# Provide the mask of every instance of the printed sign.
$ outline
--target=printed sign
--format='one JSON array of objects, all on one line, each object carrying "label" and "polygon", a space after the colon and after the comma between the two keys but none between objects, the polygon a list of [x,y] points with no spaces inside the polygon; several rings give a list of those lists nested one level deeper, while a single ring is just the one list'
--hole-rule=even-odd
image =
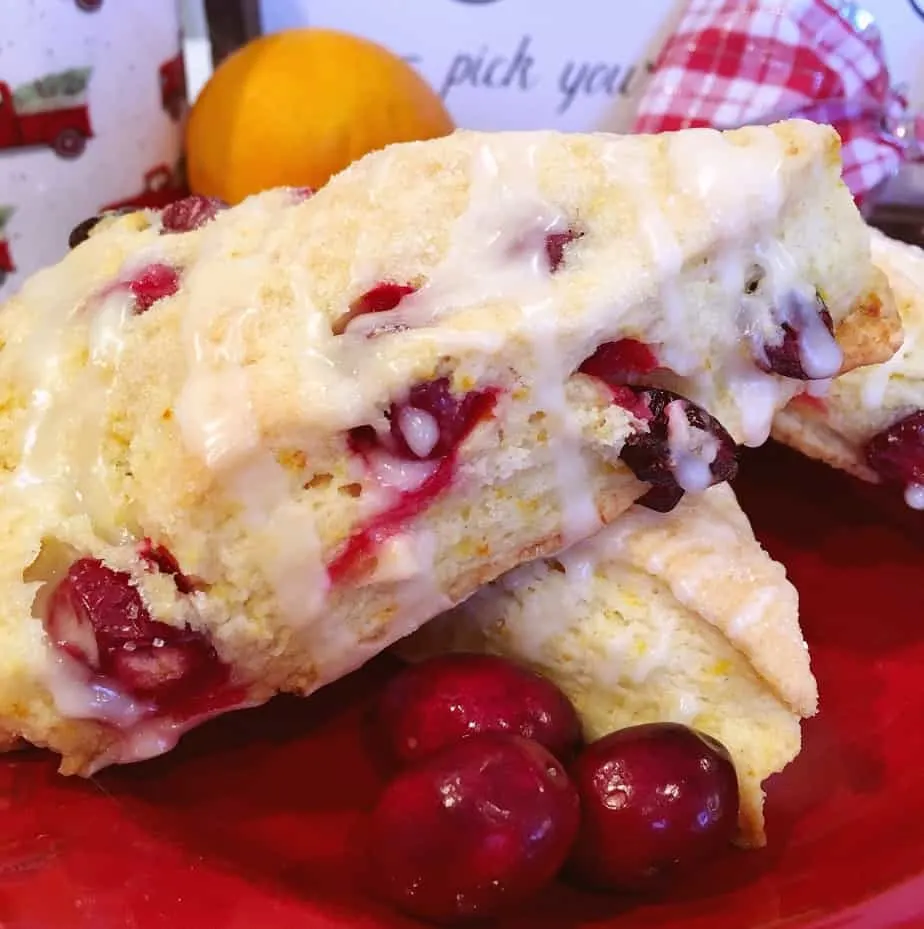
[{"label": "printed sign", "polygon": [[[649,67],[682,8],[682,0],[649,0],[640,4],[598,0],[300,0],[267,0],[261,9],[265,32],[306,24],[338,28],[366,36],[407,57],[440,92],[459,126],[482,129],[556,128],[565,130],[626,129]],[[924,110],[924,0],[861,0],[882,30],[894,83],[907,85],[913,105]]]},{"label": "printed sign", "polygon": [[439,92],[459,125],[486,130],[554,128],[574,131],[594,128],[640,92],[679,0],[650,0],[645,4],[605,3],[596,0],[424,0],[270,0],[262,6],[263,27],[266,32],[306,24],[338,28],[372,38],[409,59]]}]

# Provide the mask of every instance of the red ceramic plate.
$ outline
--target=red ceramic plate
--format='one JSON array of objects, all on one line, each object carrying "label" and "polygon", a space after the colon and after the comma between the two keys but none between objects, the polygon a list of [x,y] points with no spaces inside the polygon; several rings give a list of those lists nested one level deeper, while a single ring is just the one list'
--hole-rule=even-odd
[{"label": "red ceramic plate", "polygon": [[[924,925],[924,556],[913,539],[837,476],[778,449],[766,449],[747,458],[739,484],[741,498],[768,550],[786,564],[803,597],[803,620],[823,698],[823,711],[804,728],[805,748],[798,761],[768,785],[769,848],[757,853],[733,852],[666,899],[644,903],[588,896],[557,886],[503,928],[719,929],[881,929]],[[11,929],[303,929],[311,928],[390,929],[415,925],[368,901],[355,885],[349,865],[352,831],[378,784],[361,744],[362,709],[393,666],[383,661],[308,701],[280,700],[265,708],[216,721],[192,735],[170,757],[106,773],[89,782],[57,777],[52,759],[36,752],[0,762],[0,928]]]}]

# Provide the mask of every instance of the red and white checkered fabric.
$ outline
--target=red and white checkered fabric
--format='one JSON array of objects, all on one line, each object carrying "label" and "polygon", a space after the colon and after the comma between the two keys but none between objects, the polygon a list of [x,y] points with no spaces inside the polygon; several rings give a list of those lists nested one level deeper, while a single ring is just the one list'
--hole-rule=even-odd
[{"label": "red and white checkered fabric", "polygon": [[653,77],[641,100],[634,127],[635,132],[659,132],[699,126],[731,128],[751,123],[767,123],[794,116],[834,125],[843,140],[844,179],[857,198],[862,198],[897,171],[910,145],[915,121],[906,119],[906,100],[891,87],[880,35],[869,15],[857,7],[819,0],[689,0],[678,27],[660,54]]}]

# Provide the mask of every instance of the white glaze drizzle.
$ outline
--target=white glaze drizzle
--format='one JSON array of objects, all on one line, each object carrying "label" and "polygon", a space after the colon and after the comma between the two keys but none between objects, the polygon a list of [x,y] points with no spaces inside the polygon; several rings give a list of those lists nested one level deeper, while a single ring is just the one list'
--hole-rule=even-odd
[{"label": "white glaze drizzle", "polygon": [[910,484],[905,488],[904,498],[907,505],[911,508],[917,510],[924,510],[924,486],[917,484]]},{"label": "white glaze drizzle", "polygon": [[[466,267],[471,268],[470,241],[476,235],[482,238],[481,254],[483,286],[495,280],[499,285],[496,296],[519,301],[523,329],[532,344],[532,405],[545,414],[549,449],[554,461],[560,506],[563,544],[567,545],[590,534],[601,525],[585,460],[582,438],[577,416],[566,400],[565,387],[572,365],[560,350],[557,337],[559,327],[554,304],[554,279],[548,265],[546,235],[567,230],[567,222],[559,210],[544,203],[533,183],[536,175],[535,148],[528,146],[521,150],[496,150],[487,143],[478,149],[472,174],[469,209],[460,220],[456,241],[463,243]],[[445,272],[452,281],[461,272],[439,268],[436,279],[438,286]]]},{"label": "white glaze drizzle", "polygon": [[58,650],[48,653],[43,677],[58,710],[65,717],[100,721],[121,729],[129,729],[150,713],[151,707],[120,692],[118,688],[94,679],[84,665]]},{"label": "white glaze drizzle", "polygon": [[419,458],[427,458],[436,446],[440,437],[439,424],[433,415],[423,410],[418,409],[412,406],[406,406],[399,409],[398,416],[400,430],[411,452]]},{"label": "white glaze drizzle", "polygon": [[675,695],[675,708],[673,716],[675,721],[688,725],[692,724],[701,709],[701,704],[699,698],[691,692],[682,692]]},{"label": "white glaze drizzle", "polygon": [[737,612],[728,627],[728,635],[733,641],[741,637],[753,626],[761,621],[774,601],[779,595],[779,591],[772,587],[760,587],[751,592],[748,600]]},{"label": "white glaze drizzle", "polygon": [[836,375],[843,362],[843,353],[832,335],[828,330],[813,306],[811,310],[800,314],[801,327],[798,336],[799,353],[804,371],[812,379],[829,379]]},{"label": "white glaze drizzle", "polygon": [[709,433],[690,425],[684,407],[684,401],[676,400],[667,405],[669,455],[674,476],[679,486],[686,492],[699,493],[705,490],[714,483],[711,467],[717,456],[720,448],[719,441]]},{"label": "white glaze drizzle", "polygon": [[832,377],[805,382],[804,393],[815,398],[823,398],[829,394],[833,381]]},{"label": "white glaze drizzle", "polygon": [[[739,314],[746,333],[775,331],[772,302],[764,294],[762,299],[749,299],[744,292],[748,268],[758,265],[758,257],[767,242],[785,268],[784,248],[771,237],[784,201],[780,170],[784,155],[781,143],[773,136],[749,158],[737,158],[726,138],[708,133],[679,134],[671,138],[670,155],[677,190],[700,201],[724,229],[734,230],[741,206],[750,211],[756,227],[767,230],[756,246],[738,240],[730,230],[712,258],[725,302],[717,311],[732,327],[725,333],[726,355],[714,369],[691,375],[696,388],[692,397],[709,409],[719,397],[735,402],[743,445],[762,445],[769,436],[773,415],[798,388],[758,370],[751,359],[741,352],[737,318]],[[774,277],[774,293],[786,293],[784,275]],[[722,194],[724,189],[737,191],[734,200]],[[790,280],[791,284],[806,287],[805,282]]]},{"label": "white glaze drizzle", "polygon": [[[626,176],[626,164],[606,162],[609,175],[616,181],[627,184],[632,193],[640,227],[645,239],[659,286],[660,305],[664,315],[664,328],[665,334],[682,327],[686,311],[686,301],[680,288],[679,277],[684,267],[684,255],[670,222],[661,208],[650,167],[647,162],[640,160],[631,165],[631,173]],[[689,375],[699,368],[701,362],[682,340],[663,339],[657,346],[659,364],[670,369],[679,375]]]},{"label": "white glaze drizzle", "polygon": [[[118,740],[114,742],[90,764],[84,773],[91,776],[109,765],[139,762],[161,755],[175,747],[182,735],[207,721],[232,709],[227,707],[180,720],[169,717],[156,716],[146,719],[141,719],[123,729]],[[233,709],[244,709],[254,707],[264,701],[246,699],[235,705]]]},{"label": "white glaze drizzle", "polygon": [[369,467],[370,475],[378,486],[384,490],[402,493],[416,490],[433,474],[438,466],[438,462],[428,461],[408,460],[383,452],[375,452],[369,458]]},{"label": "white glaze drizzle", "polygon": [[[226,288],[216,289],[214,275],[207,273],[209,256],[218,261],[225,260],[226,241],[217,222],[201,230],[203,259],[186,271],[183,284],[187,302],[181,329],[190,372],[177,403],[177,420],[188,446],[222,479],[227,489],[243,503],[251,531],[259,534],[262,544],[256,547],[256,563],[274,589],[282,621],[299,626],[311,625],[321,615],[329,585],[317,531],[311,511],[292,503],[293,482],[264,442],[252,403],[248,373],[244,363],[244,327],[255,322],[260,302],[260,288],[272,275],[272,258],[285,238],[285,230],[266,228],[267,218],[260,215],[260,201],[254,198],[236,208],[253,212],[253,223],[265,227],[265,245],[259,253],[243,259],[253,265],[245,279],[250,289],[242,289],[239,277],[231,276]],[[220,339],[213,338],[214,326],[229,307],[237,307]],[[293,269],[292,275],[297,287],[298,271]]]}]

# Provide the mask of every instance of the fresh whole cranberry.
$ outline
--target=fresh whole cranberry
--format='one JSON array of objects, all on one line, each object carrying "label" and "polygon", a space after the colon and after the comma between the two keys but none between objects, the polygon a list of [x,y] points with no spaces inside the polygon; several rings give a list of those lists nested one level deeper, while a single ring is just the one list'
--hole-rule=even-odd
[{"label": "fresh whole cranberry", "polygon": [[229,673],[205,635],[188,628],[180,628],[152,620],[138,590],[128,574],[114,570],[94,559],[84,558],[75,562],[51,593],[45,620],[46,628],[54,644],[102,678],[115,682],[121,691],[138,699],[154,701],[161,709],[193,701],[227,683]]},{"label": "fresh whole cranberry", "polygon": [[131,292],[135,300],[135,312],[139,315],[149,310],[157,301],[174,295],[178,291],[180,279],[177,270],[171,266],[160,263],[155,263],[146,267],[126,284],[127,289]]},{"label": "fresh whole cranberry", "polygon": [[568,867],[569,874],[584,885],[607,890],[647,890],[672,874],[716,855],[736,836],[739,810],[739,788],[735,768],[727,751],[717,740],[687,727],[671,723],[651,723],[617,731],[589,745],[572,766],[570,772],[581,799],[582,821]]},{"label": "fresh whole cranberry", "polygon": [[[637,502],[663,513],[673,509],[686,490],[702,490],[714,483],[733,480],[737,472],[737,454],[734,440],[717,420],[696,404],[668,390],[643,387],[623,387],[637,402],[641,401],[646,411],[647,431],[634,433],[626,441],[619,455],[639,480],[651,484],[653,488]],[[637,412],[633,405],[629,412]]]},{"label": "fresh whole cranberry", "polygon": [[399,774],[385,789],[368,820],[364,844],[369,881],[378,894],[411,916],[443,922],[494,916],[534,894],[556,875],[569,853],[579,822],[578,797],[563,767],[541,745],[511,734],[483,733],[453,744]]},{"label": "fresh whole cranberry", "polygon": [[924,411],[919,410],[899,420],[870,439],[865,445],[864,454],[868,466],[876,472],[884,482],[902,485],[924,485]]},{"label": "fresh whole cranberry", "polygon": [[778,322],[782,337],[777,345],[763,344],[756,353],[755,360],[762,369],[791,379],[804,380],[824,379],[835,376],[842,362],[842,355],[834,337],[834,326],[831,316],[820,295],[816,294],[814,302],[808,301],[797,295],[791,295],[779,312],[780,318]]},{"label": "fresh whole cranberry", "polygon": [[390,764],[397,767],[416,762],[463,738],[479,733],[493,731],[514,733],[540,743],[562,762],[572,759],[582,740],[580,721],[568,698],[550,681],[519,665],[500,657],[474,654],[452,654],[437,657],[405,668],[386,685],[375,704],[371,716],[373,736]]},{"label": "fresh whole cranberry", "polygon": [[192,195],[171,203],[161,211],[162,233],[167,234],[183,233],[193,231],[200,228],[213,219],[221,212],[228,208],[228,204],[219,198],[196,195]]}]

